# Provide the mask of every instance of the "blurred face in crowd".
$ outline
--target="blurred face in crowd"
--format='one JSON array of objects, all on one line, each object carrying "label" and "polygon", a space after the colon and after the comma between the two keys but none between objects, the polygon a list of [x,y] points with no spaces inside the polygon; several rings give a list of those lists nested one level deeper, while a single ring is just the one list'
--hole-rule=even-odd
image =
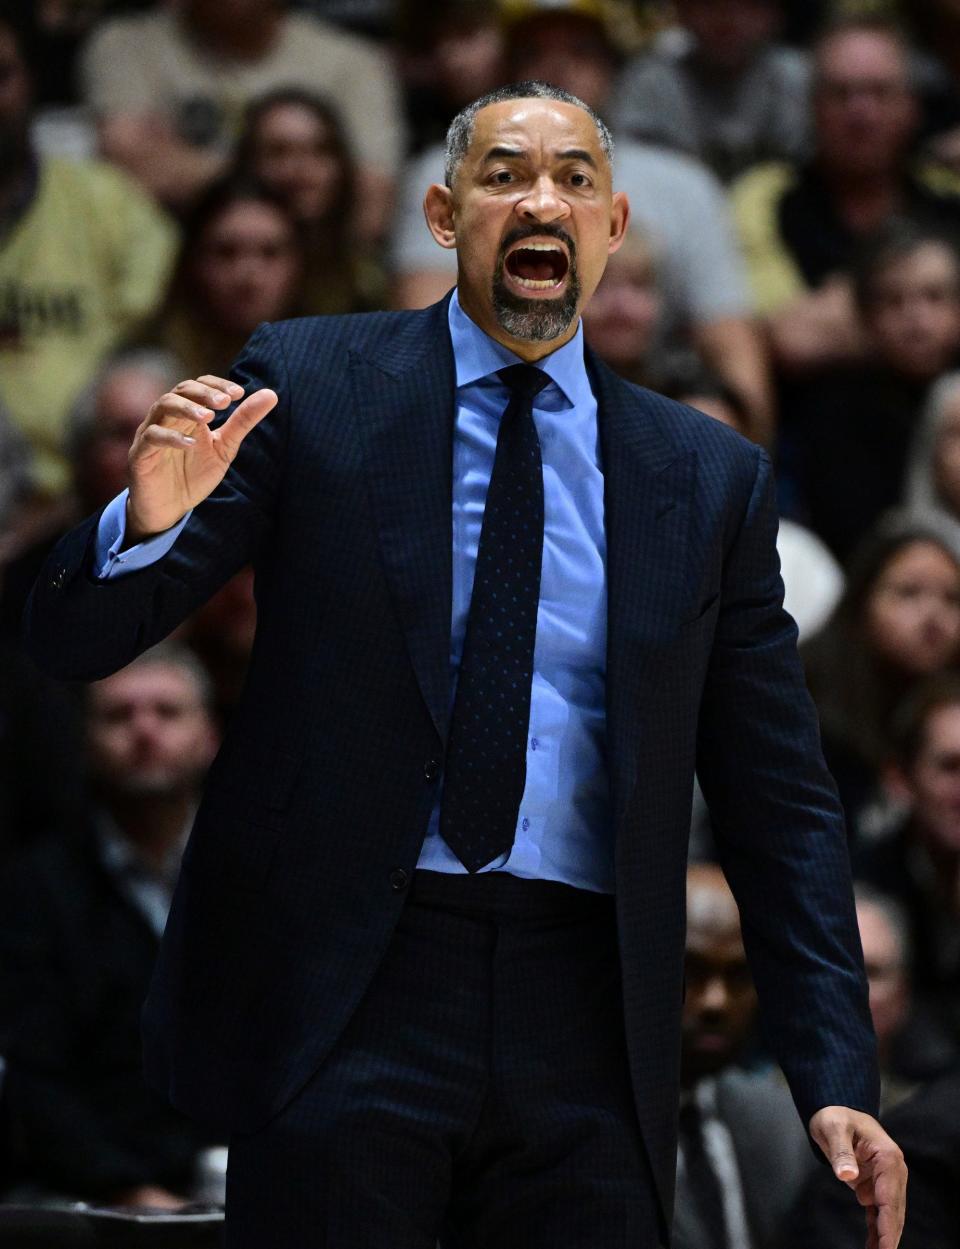
[{"label": "blurred face in crowd", "polygon": [[948,401],[937,436],[934,452],[933,467],[934,486],[939,499],[945,508],[960,518],[960,388],[956,388]]},{"label": "blurred face in crowd", "polygon": [[960,350],[960,263],[948,244],[931,241],[923,244],[910,254],[890,262],[873,281],[870,307],[865,312],[866,326],[883,361],[903,376],[920,381],[931,380],[951,365]]},{"label": "blurred face in crowd", "polygon": [[11,30],[0,19],[0,185],[4,180],[4,174],[13,172],[23,159],[29,148],[30,81],[18,44]]},{"label": "blurred face in crowd", "polygon": [[695,408],[719,421],[740,433],[745,433],[744,421],[729,401],[718,395],[712,394],[699,395],[694,391],[687,394],[682,394],[677,396],[678,401]]},{"label": "blurred face in crowd", "polygon": [[275,205],[257,200],[229,202],[225,210],[208,223],[200,240],[194,264],[194,278],[202,303],[215,323],[226,333],[247,336],[261,321],[278,319],[286,315],[300,276],[299,254],[291,221]]},{"label": "blurred face in crowd", "polygon": [[780,15],[777,0],[677,0],[675,5],[679,22],[694,36],[700,60],[721,72],[735,72],[745,67],[758,51],[773,39],[779,27]]},{"label": "blurred face in crowd", "polygon": [[904,776],[912,806],[913,825],[929,846],[952,855],[960,855],[960,704],[946,704],[932,711],[926,723],[923,744],[913,765]]},{"label": "blurred face in crowd", "polygon": [[187,668],[160,660],[137,663],[91,686],[87,725],[88,748],[92,770],[101,787],[119,798],[174,798],[188,794],[194,789],[211,762],[216,749],[214,731],[196,679]]},{"label": "blurred face in crowd", "polygon": [[587,341],[613,369],[629,367],[643,361],[650,351],[662,303],[657,283],[652,254],[648,245],[634,234],[629,234],[619,253],[611,257],[600,283],[584,313],[584,330]]},{"label": "blurred face in crowd", "polygon": [[470,146],[455,175],[452,189],[434,185],[426,192],[425,211],[433,236],[443,246],[457,248],[459,297],[464,310],[478,326],[526,359],[538,359],[574,336],[580,310],[598,285],[609,255],[620,247],[628,220],[626,196],[612,191],[610,167],[592,118],[580,108],[554,100],[520,99],[489,105],[476,115]]},{"label": "blurred face in crowd", "polygon": [[894,928],[884,909],[870,902],[857,900],[856,910],[869,988],[869,1006],[881,1054],[904,1022],[909,1008],[909,983],[901,946]]},{"label": "blurred face in crowd", "polygon": [[259,116],[252,138],[253,174],[264,184],[285,200],[296,219],[302,222],[322,221],[336,202],[344,174],[334,134],[328,122],[305,104],[277,103]]},{"label": "blurred face in crowd", "polygon": [[687,895],[686,992],[682,1016],[683,1079],[688,1084],[705,1075],[719,1071],[737,1058],[751,1032],[756,1008],[756,997],[745,954],[736,904],[720,870],[714,866],[695,865],[688,872]]},{"label": "blurred face in crowd", "polygon": [[611,89],[615,70],[614,59],[602,25],[598,20],[574,14],[553,13],[536,15],[519,23],[509,31],[508,57],[512,78],[517,81],[534,80],[548,82],[573,94],[598,111],[605,109]]},{"label": "blurred face in crowd", "polygon": [[838,33],[822,42],[816,57],[814,97],[818,157],[822,167],[839,176],[851,178],[892,174],[896,171],[917,124],[918,110],[910,84],[907,56],[900,44],[888,34],[863,30]]},{"label": "blurred face in crowd", "polygon": [[940,545],[930,541],[915,541],[901,547],[891,558],[877,579],[866,605],[866,625],[868,638],[876,653],[888,664],[899,671],[915,675],[932,673],[955,660],[960,646],[960,568]]},{"label": "blurred face in crowd", "polygon": [[479,15],[469,18],[462,14],[440,27],[433,44],[432,65],[436,85],[450,105],[457,109],[482,96],[495,87],[503,78],[504,41],[500,24],[492,16],[486,17]]},{"label": "blurred face in crowd", "polygon": [[143,369],[131,368],[118,368],[107,377],[97,394],[95,423],[76,470],[77,486],[86,504],[92,509],[103,505],[122,491],[128,485],[128,455],[136,431],[143,419],[143,415],[163,391],[168,389],[169,379]]}]

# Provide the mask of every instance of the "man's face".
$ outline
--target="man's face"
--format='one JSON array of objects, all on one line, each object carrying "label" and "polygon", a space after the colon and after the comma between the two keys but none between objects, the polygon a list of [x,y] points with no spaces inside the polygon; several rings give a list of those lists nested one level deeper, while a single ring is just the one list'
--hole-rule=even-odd
[{"label": "man's face", "polygon": [[511,76],[516,81],[536,80],[550,83],[578,97],[594,109],[601,110],[606,107],[613,83],[616,68],[612,51],[600,20],[576,14],[540,12],[517,24],[510,32],[508,54]]},{"label": "man's face", "polygon": [[186,669],[161,661],[136,664],[91,686],[87,728],[88,747],[92,771],[102,790],[121,798],[173,798],[191,793],[212,760],[216,745],[214,733],[196,681]]},{"label": "man's face", "polygon": [[718,1071],[735,1061],[749,1034],[754,1018],[756,999],[738,923],[732,922],[727,908],[705,908],[702,915],[697,915],[698,906],[693,904],[689,915],[685,965],[686,993],[682,1015],[682,1046],[684,1079],[689,1082]]},{"label": "man's face", "polygon": [[125,488],[128,483],[128,454],[136,432],[151,405],[165,389],[163,381],[157,374],[132,367],[117,370],[106,379],[98,394],[94,430],[77,466],[77,483],[85,503],[92,510],[103,505]]},{"label": "man's face", "polygon": [[880,32],[852,31],[830,37],[820,48],[816,63],[814,99],[818,157],[824,168],[849,175],[895,174],[917,123],[916,102],[909,83],[907,62],[903,50],[894,39]]},{"label": "man's face", "polygon": [[21,160],[28,146],[28,125],[30,109],[30,84],[26,68],[14,36],[0,21],[0,183],[3,183],[4,170]]},{"label": "man's face", "polygon": [[650,251],[642,244],[629,241],[610,262],[589,306],[584,313],[584,333],[591,347],[614,369],[628,368],[642,362],[650,351],[662,305]]},{"label": "man's face", "polygon": [[869,1004],[874,1027],[881,1050],[887,1045],[904,1022],[909,1006],[909,987],[900,947],[896,934],[883,910],[868,902],[858,902],[856,910],[869,988]]},{"label": "man's face", "polygon": [[890,263],[876,279],[869,309],[866,314],[866,324],[881,358],[900,375],[920,381],[931,380],[949,367],[960,351],[960,274],[957,258],[946,244],[931,241],[922,245],[910,254]]},{"label": "man's face", "polygon": [[488,106],[477,113],[470,145],[451,188],[430,187],[424,206],[432,233],[442,246],[457,248],[459,297],[464,310],[486,332],[525,359],[540,359],[574,335],[580,310],[596,288],[610,254],[620,246],[629,212],[625,197],[612,192],[610,168],[592,118],[580,108],[553,100],[519,99]]},{"label": "man's face", "polygon": [[695,37],[699,56],[703,61],[719,70],[734,73],[743,68],[763,45],[773,39],[779,24],[780,14],[775,0],[677,0],[676,7],[680,22]]},{"label": "man's face", "polygon": [[928,718],[923,745],[906,779],[912,802],[914,824],[921,835],[934,849],[960,855],[960,705],[947,705],[935,710]]}]

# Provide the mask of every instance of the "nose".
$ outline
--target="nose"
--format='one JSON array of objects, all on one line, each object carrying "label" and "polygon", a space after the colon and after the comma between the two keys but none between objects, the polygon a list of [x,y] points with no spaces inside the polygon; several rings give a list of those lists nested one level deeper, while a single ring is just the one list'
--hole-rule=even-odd
[{"label": "nose", "polygon": [[719,976],[712,976],[703,987],[700,1002],[702,1011],[721,1016],[725,1014],[728,1006],[728,992],[725,980]]},{"label": "nose", "polygon": [[530,190],[516,205],[516,212],[528,222],[552,222],[563,219],[569,215],[569,206],[558,193],[552,178],[545,174],[535,181]]}]

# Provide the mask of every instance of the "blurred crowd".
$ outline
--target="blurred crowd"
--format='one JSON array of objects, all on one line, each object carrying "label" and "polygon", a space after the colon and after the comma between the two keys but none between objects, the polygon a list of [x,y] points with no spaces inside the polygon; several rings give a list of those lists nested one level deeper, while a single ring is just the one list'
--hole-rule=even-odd
[{"label": "blurred crowd", "polygon": [[[127,448],[152,401],[183,377],[225,373],[257,323],[291,316],[424,306],[455,282],[456,256],[433,243],[420,210],[426,186],[442,179],[444,130],[460,106],[504,82],[543,78],[576,94],[607,117],[616,138],[615,185],[631,199],[632,228],[583,317],[589,347],[629,379],[699,408],[768,447],[778,468],[782,573],[829,759],[844,806],[889,1128],[906,1150],[912,1186],[904,1249],[957,1246],[960,1204],[960,4],[955,0],[119,0],[1,0],[0,38],[0,1201],[47,1203],[77,1199],[172,1206],[222,1192],[223,1146],[147,1090],[139,1071],[139,1010],[203,779],[241,692],[256,621],[254,575],[245,569],[159,648],[82,691],[43,679],[18,648],[19,619],[33,580],[61,533],[124,490]],[[856,1197],[819,1166],[760,1031],[736,906],[723,879],[703,802],[694,800],[677,1216],[677,1244],[718,1249],[843,1249],[864,1243]]]}]

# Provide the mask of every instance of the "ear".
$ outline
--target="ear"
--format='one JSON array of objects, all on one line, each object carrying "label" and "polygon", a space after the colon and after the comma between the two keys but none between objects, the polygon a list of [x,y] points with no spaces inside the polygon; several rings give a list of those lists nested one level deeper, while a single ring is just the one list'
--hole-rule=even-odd
[{"label": "ear", "polygon": [[427,190],[423,206],[428,227],[435,240],[445,249],[454,249],[456,245],[454,226],[454,207],[452,190],[448,187],[433,183]]},{"label": "ear", "polygon": [[630,208],[628,198],[624,192],[615,192],[612,197],[611,206],[610,236],[608,247],[608,254],[612,254],[618,250],[622,244],[626,235],[630,216]]}]

